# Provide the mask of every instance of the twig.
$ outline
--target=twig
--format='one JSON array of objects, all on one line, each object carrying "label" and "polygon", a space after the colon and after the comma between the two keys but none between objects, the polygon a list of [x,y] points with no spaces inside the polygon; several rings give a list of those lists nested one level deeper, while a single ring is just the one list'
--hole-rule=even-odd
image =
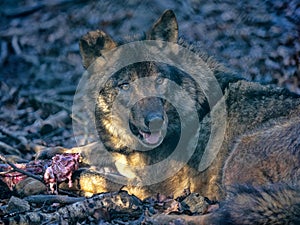
[{"label": "twig", "polygon": [[0,160],[1,160],[6,163],[10,166],[16,171],[29,177],[31,177],[35,179],[44,183],[43,179],[40,177],[31,173],[18,168],[12,163],[9,160],[8,161],[4,155],[0,154]]},{"label": "twig", "polygon": [[63,110],[53,115],[51,115],[46,119],[43,122],[41,128],[41,132],[44,133],[49,133],[47,132],[52,131],[57,128],[65,124],[66,121],[70,118],[68,114],[65,110]]},{"label": "twig", "polygon": [[52,132],[58,128],[63,127],[70,118],[70,117],[66,111],[64,110],[62,110],[55,114],[51,115],[47,118],[45,120],[39,119],[38,119],[31,125],[27,127],[27,129],[32,130],[36,131],[34,132],[41,131],[39,132],[43,135]]},{"label": "twig", "polygon": [[151,222],[151,224],[163,225],[166,224],[176,224],[195,225],[199,225],[210,224],[212,223],[208,223],[210,215],[212,214],[198,215],[193,216],[183,215],[173,215],[157,214],[152,217],[148,218],[149,222]]},{"label": "twig", "polygon": [[31,203],[38,203],[38,204],[46,202],[51,204],[52,203],[73,204],[71,203],[73,203],[85,200],[87,198],[83,197],[71,197],[63,195],[35,195],[31,196],[28,196],[23,199]]},{"label": "twig", "polygon": [[56,1],[42,2],[37,4],[15,8],[12,10],[7,10],[3,11],[4,15],[8,17],[14,18],[19,17],[23,17],[31,14],[34,13],[39,10],[44,8],[44,7],[64,5],[65,4],[77,2],[81,2],[78,0],[77,1],[71,0],[54,0]]},{"label": "twig", "polygon": [[3,64],[8,55],[8,45],[6,41],[2,41],[1,44],[1,49],[0,60],[0,64]]},{"label": "twig", "polygon": [[33,99],[38,102],[42,104],[48,104],[53,105],[68,112],[69,114],[72,113],[71,109],[65,105],[59,102],[54,101],[40,98],[41,97],[36,96],[35,95]]},{"label": "twig", "polygon": [[32,150],[36,152],[40,151],[42,149],[46,147],[30,142],[32,143],[29,143],[25,137],[20,135],[15,134],[11,131],[10,131],[6,128],[2,126],[0,126],[0,132],[1,132],[6,135],[18,141],[24,146],[26,150]]},{"label": "twig", "polygon": [[68,195],[66,196],[73,197],[77,197],[79,196],[75,193],[71,191],[73,190],[67,191],[69,190],[64,190],[60,188],[58,191],[59,194]]},{"label": "twig", "polygon": [[[55,90],[57,94],[62,95],[71,95],[73,98],[74,93],[75,94],[77,87],[78,86],[71,85],[69,86],[60,88],[56,88]],[[51,89],[50,91],[52,91]]]},{"label": "twig", "polygon": [[19,155],[21,154],[19,150],[14,148],[7,144],[1,141],[0,142],[0,148],[4,149],[5,150],[7,154],[14,155]]},{"label": "twig", "polygon": [[13,168],[12,170],[0,172],[0,175],[4,175],[7,174],[14,172]]},{"label": "twig", "polygon": [[33,13],[44,7],[45,4],[41,3],[43,4],[37,4],[18,8],[11,10],[7,10],[3,12],[7,17],[19,17],[28,15]]},{"label": "twig", "polygon": [[7,135],[8,136],[9,136],[14,139],[18,141],[27,148],[28,147],[28,143],[27,139],[23,136],[17,135],[15,134],[11,131],[10,131],[6,128],[2,126],[0,126],[0,132],[2,132],[2,133]]},{"label": "twig", "polygon": [[17,55],[21,55],[22,51],[18,43],[18,39],[17,36],[13,36],[12,41],[12,46],[16,54]]}]

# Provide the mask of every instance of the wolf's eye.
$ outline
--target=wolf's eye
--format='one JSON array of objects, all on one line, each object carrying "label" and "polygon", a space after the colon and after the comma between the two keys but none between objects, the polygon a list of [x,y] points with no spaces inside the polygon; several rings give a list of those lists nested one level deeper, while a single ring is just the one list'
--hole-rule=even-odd
[{"label": "wolf's eye", "polygon": [[129,83],[122,83],[124,84],[120,84],[119,87],[120,88],[123,90],[125,90],[125,91],[129,89],[130,86]]},{"label": "wolf's eye", "polygon": [[164,80],[162,79],[164,78],[160,78],[160,77],[156,79],[156,83],[158,84],[162,84]]}]

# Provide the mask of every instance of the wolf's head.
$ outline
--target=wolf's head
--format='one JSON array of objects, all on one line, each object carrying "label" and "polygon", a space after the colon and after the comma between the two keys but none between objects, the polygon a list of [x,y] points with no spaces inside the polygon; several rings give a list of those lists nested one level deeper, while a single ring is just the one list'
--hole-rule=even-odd
[{"label": "wolf's head", "polygon": [[[176,146],[181,129],[180,117],[177,111],[180,106],[188,118],[189,109],[202,102],[202,107],[206,107],[204,102],[204,97],[198,94],[199,87],[188,74],[172,66],[162,63],[150,61],[145,61],[132,64],[125,67],[113,74],[106,82],[103,89],[99,90],[96,100],[95,116],[96,120],[97,130],[104,144],[112,151],[126,151],[134,149],[139,150],[141,146],[152,149],[161,145],[167,138],[172,139],[172,143]],[[83,61],[83,65],[87,69],[94,63],[97,58],[102,57],[104,52],[113,50],[119,45],[108,35],[102,31],[98,30],[87,33],[80,41],[80,50]],[[156,40],[177,43],[178,39],[178,25],[173,11],[167,10],[163,14],[154,24],[150,30],[145,34],[145,40]],[[176,109],[172,103],[166,100],[163,96],[174,95],[174,91],[170,87],[170,82],[174,82],[189,94],[189,98],[183,95],[175,96],[174,101],[178,102]]]}]

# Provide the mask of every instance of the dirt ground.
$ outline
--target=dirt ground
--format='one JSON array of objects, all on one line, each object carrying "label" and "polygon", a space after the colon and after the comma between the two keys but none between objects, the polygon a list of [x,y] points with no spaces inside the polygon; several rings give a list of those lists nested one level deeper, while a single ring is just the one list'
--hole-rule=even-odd
[{"label": "dirt ground", "polygon": [[[156,0],[150,1],[127,0],[101,1],[65,0],[41,1],[27,0],[11,0],[0,2],[0,152],[13,162],[25,162],[33,160],[36,152],[45,147],[52,147],[56,146],[71,147],[76,145],[72,131],[72,126],[70,116],[73,98],[78,82],[84,71],[81,62],[78,43],[79,38],[90,30],[101,29],[110,34],[114,39],[119,40],[126,36],[131,36],[144,33],[165,9],[173,9],[178,19],[180,35],[190,42],[196,42],[203,52],[215,58],[232,71],[250,80],[285,87],[294,92],[300,94],[300,0],[244,0],[240,1],[226,0],[222,1],[194,0],[183,1],[175,0]],[[9,190],[0,189],[1,204],[5,205],[12,194]]]}]

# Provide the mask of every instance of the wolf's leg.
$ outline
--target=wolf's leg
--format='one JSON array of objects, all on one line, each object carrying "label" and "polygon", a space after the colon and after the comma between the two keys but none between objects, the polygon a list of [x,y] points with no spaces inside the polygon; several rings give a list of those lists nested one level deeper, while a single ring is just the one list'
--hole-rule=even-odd
[{"label": "wolf's leg", "polygon": [[[136,187],[129,184],[123,185],[127,183],[126,178],[119,173],[117,168],[116,168],[112,158],[108,156],[107,152],[102,149],[100,143],[92,143],[87,145],[68,149],[62,147],[48,148],[39,152],[36,157],[38,159],[50,159],[57,154],[70,153],[80,153],[82,161],[80,166],[86,166],[82,168],[72,177],[73,181],[73,186],[72,190],[78,191],[85,196],[89,196],[93,194],[123,190],[127,190],[129,193],[134,194],[142,199],[149,196],[149,192],[144,188],[140,187]],[[63,189],[69,190],[69,187],[63,183],[59,187]],[[119,181],[118,183],[112,181]]]},{"label": "wolf's leg", "polygon": [[[108,177],[111,177],[116,176],[117,179],[119,175],[115,173],[112,171],[105,171],[104,173],[104,168],[102,168],[102,171],[98,171],[91,169],[87,169],[83,170],[77,177],[76,176],[74,182],[78,184],[79,184],[78,188],[81,194],[85,196],[91,196],[94,194],[96,194],[105,192],[109,192],[120,191],[124,185],[113,182],[111,178],[110,180]],[[109,176],[106,174],[110,172]]]},{"label": "wolf's leg", "polygon": [[[70,190],[77,192],[81,195],[89,197],[95,194],[106,192],[110,192],[121,191],[121,190],[126,191],[130,194],[133,194],[142,200],[152,195],[147,188],[126,184],[125,177],[121,175],[116,171],[109,170],[109,168],[102,168],[101,171],[94,170],[90,168],[80,170],[76,172],[72,178],[73,184],[71,189],[69,187],[66,183],[62,183],[58,188],[65,190]],[[119,182],[114,182],[118,180]]]}]

